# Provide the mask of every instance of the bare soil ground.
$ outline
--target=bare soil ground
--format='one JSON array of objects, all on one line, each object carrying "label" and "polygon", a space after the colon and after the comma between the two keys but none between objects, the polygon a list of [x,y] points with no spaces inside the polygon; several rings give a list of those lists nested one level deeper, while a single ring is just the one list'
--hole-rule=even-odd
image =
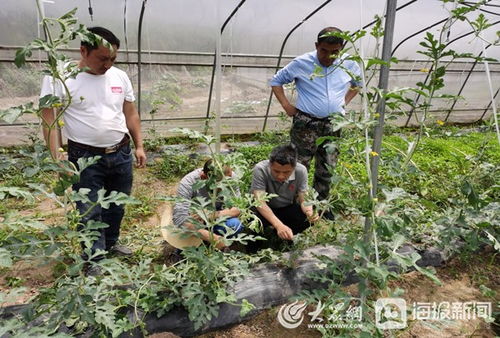
[{"label": "bare soil ground", "polygon": [[[433,282],[416,272],[408,273],[401,281],[395,282],[394,286],[402,287],[405,291],[404,297],[409,307],[415,302],[439,303],[444,302],[492,302],[492,312],[498,311],[497,305],[500,300],[500,259],[492,252],[479,254],[466,260],[457,257],[443,267],[438,269],[438,276],[443,286],[438,286]],[[496,335],[491,326],[482,319],[475,319],[471,320],[431,321],[414,320],[410,321],[408,327],[399,336],[404,338],[417,337],[495,337]],[[497,292],[496,300],[484,296],[480,290],[481,284]]]}]

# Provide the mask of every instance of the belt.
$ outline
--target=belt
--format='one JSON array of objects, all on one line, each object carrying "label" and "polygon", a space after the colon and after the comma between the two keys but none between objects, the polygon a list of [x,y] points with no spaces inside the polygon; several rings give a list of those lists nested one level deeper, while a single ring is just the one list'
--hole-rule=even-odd
[{"label": "belt", "polygon": [[298,112],[310,119],[314,121],[328,121],[328,117],[320,118],[313,116],[311,114],[304,112],[300,110],[298,110]]},{"label": "belt", "polygon": [[84,144],[73,141],[68,139],[68,146],[75,147],[82,149],[91,151],[96,153],[107,154],[113,153],[117,151],[130,143],[130,137],[126,133],[122,140],[118,143],[112,146],[108,147],[97,147]]}]

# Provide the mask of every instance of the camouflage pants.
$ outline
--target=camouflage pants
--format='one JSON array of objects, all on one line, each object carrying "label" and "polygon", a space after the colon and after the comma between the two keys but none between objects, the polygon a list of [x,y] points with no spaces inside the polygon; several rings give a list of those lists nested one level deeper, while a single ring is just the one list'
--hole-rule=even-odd
[{"label": "camouflage pants", "polygon": [[328,118],[322,119],[317,119],[299,111],[293,118],[293,122],[290,134],[292,144],[296,145],[298,152],[298,161],[304,165],[309,171],[310,163],[314,155],[315,161],[315,171],[313,183],[313,187],[319,193],[319,199],[325,199],[328,197],[331,183],[331,175],[328,169],[329,167],[334,168],[336,164],[339,152],[338,148],[329,140],[325,141],[318,146],[316,142],[319,137],[328,136],[340,137],[340,130],[333,133],[331,124]]}]

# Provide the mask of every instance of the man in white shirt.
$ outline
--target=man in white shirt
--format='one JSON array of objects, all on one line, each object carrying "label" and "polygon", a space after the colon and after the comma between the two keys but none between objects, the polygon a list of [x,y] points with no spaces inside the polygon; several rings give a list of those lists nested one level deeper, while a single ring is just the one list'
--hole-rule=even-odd
[{"label": "man in white shirt", "polygon": [[[125,72],[113,66],[121,41],[110,31],[101,27],[91,27],[89,31],[105,40],[109,45],[103,42],[93,44],[82,40],[80,49],[81,57],[77,66],[84,70],[74,78],[67,79],[64,84],[46,76],[43,81],[41,93],[42,97],[49,94],[59,97],[64,104],[71,96],[71,103],[63,115],[63,134],[68,138],[68,160],[77,165],[78,158],[100,156],[98,162],[85,169],[82,173],[79,182],[73,185],[73,190],[84,188],[90,189],[88,196],[92,201],[97,201],[97,192],[104,188],[107,193],[114,191],[130,194],[132,185],[132,169],[133,159],[129,134],[134,142],[136,163],[138,167],[144,167],[146,159],[142,141],[140,118],[134,104],[135,99],[131,83]],[[82,216],[80,230],[84,230],[89,220],[99,221],[108,224],[107,228],[99,229],[101,235],[92,245],[91,251],[92,255],[98,250],[112,251],[126,256],[132,253],[128,248],[117,245],[121,223],[124,213],[124,206],[112,204],[107,210],[98,205],[94,207],[77,201],[77,208]],[[43,114],[45,140],[54,157],[59,157],[57,146],[57,135],[46,127],[54,123],[55,115],[54,109],[44,109]],[[96,256],[93,260],[98,261],[103,256]],[[64,85],[70,91],[68,97]]]}]

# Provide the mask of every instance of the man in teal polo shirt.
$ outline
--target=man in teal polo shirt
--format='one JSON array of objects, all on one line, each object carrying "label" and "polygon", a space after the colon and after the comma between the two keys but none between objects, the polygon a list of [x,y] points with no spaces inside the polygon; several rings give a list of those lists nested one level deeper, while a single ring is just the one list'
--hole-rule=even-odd
[{"label": "man in teal polo shirt", "polygon": [[307,170],[304,165],[297,163],[297,152],[294,146],[290,144],[276,147],[272,150],[269,160],[262,161],[255,165],[253,172],[251,191],[257,198],[265,193],[278,195],[267,202],[263,202],[257,209],[257,215],[263,223],[265,235],[267,238],[271,230],[275,230],[278,237],[283,240],[293,240],[295,234],[302,232],[310,226],[312,222],[318,221],[318,216],[314,212],[312,206],[305,204],[305,194],[308,188],[307,179]]},{"label": "man in teal polo shirt", "polygon": [[[307,53],[296,58],[274,76],[270,83],[272,90],[288,116],[294,117],[291,132],[291,143],[298,148],[298,161],[308,168],[312,157],[315,156],[315,171],[313,187],[319,193],[319,199],[326,199],[329,194],[331,175],[327,167],[335,168],[339,149],[329,147],[329,139],[318,146],[316,142],[319,137],[328,136],[340,137],[340,130],[334,132],[329,117],[333,114],[345,114],[344,108],[358,93],[357,87],[362,85],[357,79],[361,73],[359,66],[355,61],[349,59],[349,55],[345,53],[340,55],[345,43],[342,38],[328,35],[329,32],[341,32],[337,27],[327,27],[319,32],[315,51]],[[297,100],[295,106],[290,103],[284,92],[283,85],[294,81],[297,92]],[[321,76],[311,77],[318,65],[321,69]],[[324,217],[333,218],[332,214],[326,213]]]}]

